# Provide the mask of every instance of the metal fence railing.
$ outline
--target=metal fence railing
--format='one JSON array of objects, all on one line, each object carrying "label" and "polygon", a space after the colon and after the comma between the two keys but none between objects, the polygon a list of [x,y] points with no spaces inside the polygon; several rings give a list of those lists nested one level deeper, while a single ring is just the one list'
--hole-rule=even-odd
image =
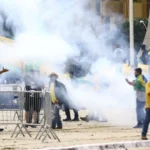
[{"label": "metal fence railing", "polygon": [[[51,127],[52,125],[52,120],[54,113],[54,112],[50,98],[50,94],[49,92],[45,92],[45,96],[44,101],[45,99],[44,104],[44,109],[45,123],[42,133],[41,130],[43,129],[41,127],[36,137],[37,140],[38,137],[38,135],[40,140],[43,135],[44,135],[44,137],[42,141],[44,141],[48,135],[49,138],[51,138],[50,134],[52,135],[54,139],[58,140],[60,143],[60,140],[56,134]],[[40,131],[41,133],[40,135]],[[43,134],[45,133],[45,135]]]},{"label": "metal fence railing", "polygon": [[52,123],[53,112],[50,98],[50,94],[49,92],[35,91],[22,91],[21,87],[14,85],[9,87],[0,85],[0,124],[11,125],[15,125],[15,129],[14,129],[12,134],[11,137],[18,137],[19,134],[22,134],[24,137],[26,132],[31,138],[32,136],[30,132],[29,133],[28,127],[37,128],[37,133],[35,139],[41,139],[44,135],[43,142],[47,137],[51,138],[51,136],[59,141],[60,141],[58,137],[51,127]]}]

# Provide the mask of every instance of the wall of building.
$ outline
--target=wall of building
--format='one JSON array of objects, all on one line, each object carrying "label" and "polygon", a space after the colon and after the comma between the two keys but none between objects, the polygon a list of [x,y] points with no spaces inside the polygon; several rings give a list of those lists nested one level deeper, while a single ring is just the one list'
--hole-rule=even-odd
[{"label": "wall of building", "polygon": [[[147,4],[148,6],[147,2],[149,1],[145,0],[142,0],[138,2],[134,2],[133,6],[134,8],[133,13],[135,18],[148,18],[148,9]],[[128,18],[129,16],[129,8],[128,10],[129,4],[129,0],[124,0],[123,3],[123,8],[124,6],[123,13],[125,18]]]},{"label": "wall of building", "polygon": [[[94,10],[97,15],[99,15],[103,23],[107,24],[107,28],[109,27],[110,29],[114,27],[113,25],[115,24],[117,25],[123,22],[124,19],[128,19],[129,15],[129,0],[90,0],[90,5],[93,10]],[[150,1],[150,0],[139,0],[138,2],[134,2],[134,17],[137,18],[148,18],[148,13],[149,13],[148,9],[148,5],[147,2]],[[118,17],[115,16],[118,15]]]},{"label": "wall of building", "polygon": [[[102,17],[112,17],[114,13],[115,14],[120,14],[124,16],[124,18],[128,18],[129,14],[129,0],[90,0],[90,4],[93,9],[94,9],[96,13],[100,15]],[[148,6],[147,8],[148,4],[146,3],[150,0],[139,0],[139,2],[134,2],[134,17],[137,18],[148,18]]]}]

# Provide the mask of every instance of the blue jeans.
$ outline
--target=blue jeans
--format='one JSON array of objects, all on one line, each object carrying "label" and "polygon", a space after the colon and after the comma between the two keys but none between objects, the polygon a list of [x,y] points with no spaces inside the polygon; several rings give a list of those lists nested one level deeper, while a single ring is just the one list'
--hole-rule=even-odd
[{"label": "blue jeans", "polygon": [[144,111],[145,102],[143,101],[136,100],[136,108],[137,122],[139,123],[143,123],[145,118],[145,109]]},{"label": "blue jeans", "polygon": [[150,121],[150,108],[149,108],[147,109],[146,110],[146,115],[143,127],[142,136],[146,137],[147,134]]},{"label": "blue jeans", "polygon": [[60,115],[59,110],[60,112],[60,106],[59,106],[55,104],[54,103],[53,113],[52,124],[52,128],[56,128],[56,125],[58,127],[62,127],[62,124]]}]

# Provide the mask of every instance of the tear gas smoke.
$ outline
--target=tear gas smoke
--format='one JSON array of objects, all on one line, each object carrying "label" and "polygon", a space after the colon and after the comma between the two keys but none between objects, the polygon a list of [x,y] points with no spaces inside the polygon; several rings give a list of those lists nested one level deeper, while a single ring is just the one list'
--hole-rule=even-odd
[{"label": "tear gas smoke", "polygon": [[[106,41],[117,34],[118,35],[122,35],[120,31],[115,28],[115,30],[111,32],[104,30],[104,25],[100,23],[100,18],[92,11],[89,8],[87,0],[43,0],[6,0],[0,0],[0,10],[7,16],[5,21],[7,26],[13,28],[14,33],[15,45],[9,59],[16,60],[22,59],[27,62],[31,62],[36,63],[40,61],[47,63],[50,67],[53,66],[58,72],[62,72],[65,66],[64,65],[67,59],[73,56],[80,57],[77,62],[80,64],[84,64],[85,67],[92,65],[91,71],[92,75],[87,76],[88,80],[93,83],[97,83],[99,87],[101,87],[101,82],[107,82],[110,86],[106,89],[101,88],[96,93],[91,86],[85,85],[79,85],[77,89],[73,89],[68,83],[67,85],[70,97],[77,108],[83,107],[91,111],[97,111],[101,116],[101,111],[106,115],[112,124],[121,124],[128,125],[133,123],[134,117],[134,95],[131,87],[130,87],[125,83],[123,75],[119,73],[114,74],[113,65],[107,58],[111,58],[111,49]],[[125,43],[123,37],[119,37],[119,41],[121,45]],[[4,53],[4,58],[10,53]],[[96,74],[98,79],[95,82]],[[7,35],[4,32],[3,35]]]}]

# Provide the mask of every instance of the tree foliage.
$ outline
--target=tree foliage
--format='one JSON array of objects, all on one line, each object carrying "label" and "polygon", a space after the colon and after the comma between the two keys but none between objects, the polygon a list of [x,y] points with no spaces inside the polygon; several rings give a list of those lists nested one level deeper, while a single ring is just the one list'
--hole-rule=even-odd
[{"label": "tree foliage", "polygon": [[[141,44],[142,44],[146,33],[146,29],[143,23],[140,22],[141,20],[144,21],[144,22],[146,26],[148,25],[148,21],[147,19],[143,19],[139,18],[140,19],[134,19],[134,41],[135,49],[138,50],[140,49]],[[130,34],[129,30],[130,32],[129,25],[130,25],[129,20],[127,20],[123,23],[122,30],[122,31],[124,35],[127,42],[129,43],[130,39],[129,32]]]}]

